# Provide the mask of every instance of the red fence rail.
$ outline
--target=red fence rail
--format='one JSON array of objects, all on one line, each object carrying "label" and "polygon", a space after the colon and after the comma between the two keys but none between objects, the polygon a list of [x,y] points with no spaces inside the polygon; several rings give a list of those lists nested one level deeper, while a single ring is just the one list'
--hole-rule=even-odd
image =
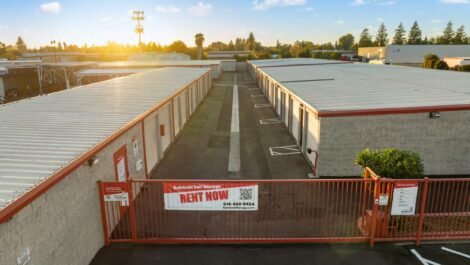
[{"label": "red fence rail", "polygon": [[[401,181],[381,178],[368,168],[363,179],[280,180],[245,180],[241,181],[187,180],[129,180],[122,184],[99,182],[103,221],[103,225],[106,244],[114,242],[165,243],[248,243],[333,242],[370,242],[373,246],[375,242],[411,240],[419,244],[421,240],[466,239],[470,237],[470,203],[469,179],[418,179],[418,191],[416,201],[416,208],[413,213],[405,216],[392,215],[392,202],[395,188]],[[219,184],[228,187],[244,185],[257,186],[257,191],[254,195],[257,201],[257,210],[223,210],[177,209],[169,207],[171,202],[165,196],[165,185],[178,184]],[[378,201],[386,195],[388,199],[385,204]]]}]

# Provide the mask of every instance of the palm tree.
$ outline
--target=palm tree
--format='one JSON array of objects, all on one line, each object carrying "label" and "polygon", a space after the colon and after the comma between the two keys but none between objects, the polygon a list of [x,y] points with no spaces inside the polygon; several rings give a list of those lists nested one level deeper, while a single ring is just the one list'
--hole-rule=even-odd
[{"label": "palm tree", "polygon": [[195,43],[197,47],[197,59],[200,60],[202,59],[202,55],[203,43],[205,41],[204,36],[202,33],[199,33],[195,35]]}]

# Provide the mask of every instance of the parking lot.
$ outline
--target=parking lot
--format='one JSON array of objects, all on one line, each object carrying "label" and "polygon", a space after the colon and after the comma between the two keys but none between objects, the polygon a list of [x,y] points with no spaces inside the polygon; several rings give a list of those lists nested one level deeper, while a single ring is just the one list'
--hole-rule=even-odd
[{"label": "parking lot", "polygon": [[441,265],[460,265],[469,264],[470,260],[462,256],[443,251],[442,246],[464,253],[470,254],[470,244],[464,244],[430,244],[417,248],[413,245],[380,244],[371,249],[367,244],[324,244],[302,245],[239,245],[225,246],[203,245],[115,245],[101,250],[94,259],[91,265],[109,265],[113,264],[136,265],[164,264],[169,265],[201,264],[212,265],[233,265],[237,264],[250,265],[268,264],[277,265],[295,264],[300,265],[321,265],[325,264],[332,265],[399,265],[417,265],[422,264],[410,249],[415,249],[424,258]]}]

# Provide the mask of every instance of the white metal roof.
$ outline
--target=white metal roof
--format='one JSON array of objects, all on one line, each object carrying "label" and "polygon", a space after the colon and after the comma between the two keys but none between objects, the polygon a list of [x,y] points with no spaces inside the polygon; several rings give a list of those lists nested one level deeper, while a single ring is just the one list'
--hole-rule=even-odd
[{"label": "white metal roof", "polygon": [[77,76],[94,76],[113,75],[127,75],[144,72],[149,71],[151,71],[151,69],[128,68],[117,68],[107,69],[100,68],[96,69],[88,69],[80,71],[74,74]]},{"label": "white metal roof", "polygon": [[[399,109],[406,108],[444,106],[461,105],[470,104],[470,74],[452,71],[432,70],[418,68],[382,65],[374,65],[359,63],[352,64],[331,64],[261,68],[260,70],[267,74],[319,112],[349,111],[360,110],[388,109],[395,108]],[[319,61],[311,59],[312,64]],[[292,64],[294,60],[290,60],[287,64]],[[256,61],[252,61],[253,65],[258,65]],[[264,61],[262,65],[267,65]]]},{"label": "white metal roof", "polygon": [[213,65],[217,65],[221,64],[221,60],[191,60],[187,61],[124,61],[104,62],[98,63],[98,67],[156,67],[167,67],[171,66],[176,67],[186,67],[184,66],[203,67]]},{"label": "white metal roof", "polygon": [[190,69],[186,68],[162,68],[146,72],[62,91],[47,95],[0,106],[0,210],[4,207],[96,145],[163,100],[208,72],[209,68]]}]

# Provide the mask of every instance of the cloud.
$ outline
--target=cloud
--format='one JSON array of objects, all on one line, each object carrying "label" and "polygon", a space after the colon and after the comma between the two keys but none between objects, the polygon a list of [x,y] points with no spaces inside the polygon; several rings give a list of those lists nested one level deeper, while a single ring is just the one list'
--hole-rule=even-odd
[{"label": "cloud", "polygon": [[342,26],[346,23],[342,20],[338,20],[334,22],[334,25],[338,26]]},{"label": "cloud", "polygon": [[470,0],[440,0],[439,2],[443,4],[470,4]]},{"label": "cloud", "polygon": [[273,7],[292,6],[300,6],[305,4],[307,0],[264,0],[260,2],[258,1],[253,1],[253,5],[252,9],[255,10],[265,10]]},{"label": "cloud", "polygon": [[40,6],[40,10],[43,12],[48,13],[52,13],[57,14],[61,12],[62,10],[61,4],[58,2],[48,2],[50,3],[45,3],[41,5]]},{"label": "cloud", "polygon": [[314,8],[312,7],[307,7],[303,9],[303,11],[308,12],[313,12],[314,10]]},{"label": "cloud", "polygon": [[173,6],[169,5],[171,6],[158,6],[156,7],[156,11],[160,13],[165,13],[174,14],[181,13],[181,9],[177,7]]},{"label": "cloud", "polygon": [[389,6],[394,5],[398,2],[394,1],[383,1],[385,2],[380,2],[379,5]]},{"label": "cloud", "polygon": [[365,0],[355,0],[349,4],[352,6],[358,6],[366,4]]},{"label": "cloud", "polygon": [[111,21],[113,19],[110,17],[102,17],[100,20],[100,22],[105,23],[107,23]]},{"label": "cloud", "polygon": [[[360,6],[368,4],[372,4],[384,6],[391,6],[397,4],[397,0],[354,0],[349,4],[352,6]],[[470,0],[468,0],[466,1],[470,1]]]},{"label": "cloud", "polygon": [[205,3],[201,1],[197,5],[189,7],[188,10],[189,13],[198,16],[202,16],[206,15],[211,11],[212,7],[213,6],[209,3]]}]

